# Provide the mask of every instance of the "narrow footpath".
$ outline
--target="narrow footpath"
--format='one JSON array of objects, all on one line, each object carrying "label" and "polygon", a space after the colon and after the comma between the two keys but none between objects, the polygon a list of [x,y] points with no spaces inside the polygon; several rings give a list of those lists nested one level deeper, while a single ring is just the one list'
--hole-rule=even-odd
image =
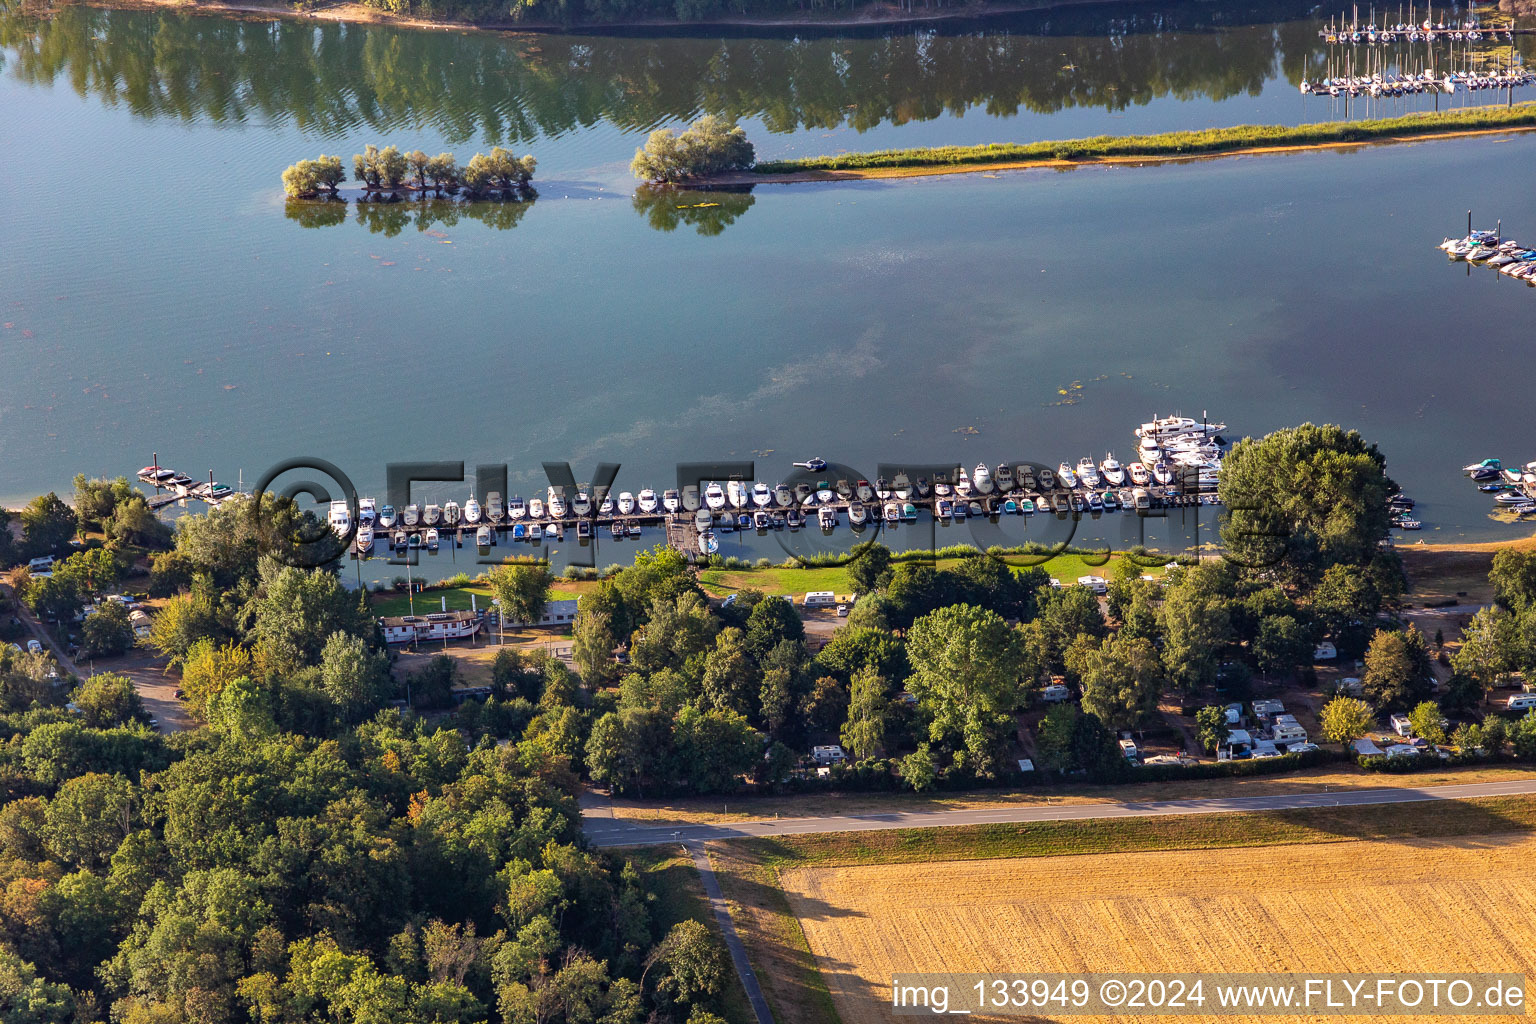
[{"label": "narrow footpath", "polygon": [[690,853],[734,964],[753,1009],[758,1024],[775,1024],[774,1018],[752,968],[744,945],[734,926],[728,906],[703,843],[689,842],[683,846]]}]

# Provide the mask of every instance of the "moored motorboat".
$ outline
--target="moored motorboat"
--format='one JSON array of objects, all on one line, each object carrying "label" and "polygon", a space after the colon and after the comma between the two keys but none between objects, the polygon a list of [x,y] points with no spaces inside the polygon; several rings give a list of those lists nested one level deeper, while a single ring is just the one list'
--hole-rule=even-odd
[{"label": "moored motorboat", "polygon": [[749,501],[750,493],[745,484],[738,480],[729,480],[727,484],[727,500],[731,507],[739,509],[744,507]]},{"label": "moored motorboat", "polygon": [[402,515],[402,521],[405,526],[413,526],[417,525],[420,519],[420,511],[418,506],[414,504],[408,504],[404,509]]},{"label": "moored motorboat", "polygon": [[374,531],[371,523],[364,522],[358,528],[356,536],[356,548],[361,555],[371,551],[374,543]]},{"label": "moored motorboat", "polygon": [[522,519],[528,514],[528,507],[521,497],[514,495],[507,504],[507,515],[510,520],[515,521]]},{"label": "moored motorboat", "polygon": [[422,514],[424,523],[430,526],[435,525],[442,520],[443,510],[439,505],[429,503],[423,510]]},{"label": "moored motorboat", "polygon": [[785,483],[781,482],[776,484],[773,490],[774,502],[781,507],[787,507],[793,503],[793,496],[789,487]]},{"label": "moored motorboat", "polygon": [[578,517],[586,517],[591,513],[592,505],[590,494],[584,489],[578,489],[571,502],[572,513]]},{"label": "moored motorboat", "polygon": [[491,491],[487,493],[486,516],[493,523],[500,523],[506,518],[506,507],[503,501],[501,493],[496,491]]},{"label": "moored motorboat", "polygon": [[513,525],[512,530],[512,539],[515,541],[522,541],[526,539],[527,535],[527,528],[525,524],[518,522]]},{"label": "moored motorboat", "polygon": [[327,523],[337,537],[344,539],[352,529],[352,519],[350,507],[346,500],[337,500],[330,503],[327,516]]},{"label": "moored motorboat", "polygon": [[555,486],[551,486],[547,489],[546,504],[550,517],[560,519],[565,517],[567,509],[563,488]]},{"label": "moored motorboat", "polygon": [[[1042,467],[1037,471],[1036,475],[1040,492],[1055,490],[1058,482],[1055,473],[1049,468]],[[1067,486],[1063,481],[1062,486]]]},{"label": "moored motorboat", "polygon": [[391,504],[386,504],[380,509],[379,516],[379,523],[383,528],[388,529],[393,528],[397,521],[397,514],[395,509]]},{"label": "moored motorboat", "polygon": [[526,536],[530,542],[542,540],[544,535],[544,529],[542,524],[536,522],[529,525],[527,529]]},{"label": "moored motorboat", "polygon": [[474,525],[479,523],[482,517],[483,511],[482,507],[474,497],[470,497],[465,504],[463,509],[464,519],[467,524]]},{"label": "moored motorboat", "polygon": [[456,501],[450,500],[443,505],[442,512],[442,518],[444,523],[449,526],[457,526],[462,517],[462,509]]},{"label": "moored motorboat", "polygon": [[477,547],[484,548],[490,547],[492,544],[494,533],[490,526],[482,524],[476,529],[476,541]]},{"label": "moored motorboat", "polygon": [[1127,473],[1132,483],[1138,486],[1145,486],[1149,483],[1151,478],[1150,473],[1146,465],[1139,461],[1130,463],[1126,467]]},{"label": "moored motorboat", "polygon": [[702,500],[698,486],[694,484],[689,484],[682,487],[680,498],[683,510],[690,512],[697,512],[702,506]]},{"label": "moored motorboat", "polygon": [[999,492],[1005,493],[1014,489],[1016,482],[1014,472],[1010,466],[1005,463],[998,465],[994,474],[994,481]]},{"label": "moored motorboat", "polygon": [[900,508],[899,504],[893,501],[885,504],[884,509],[884,518],[887,523],[896,523],[900,521]]},{"label": "moored motorboat", "polygon": [[849,481],[844,478],[840,478],[835,485],[835,490],[838,497],[841,501],[846,502],[852,499],[853,495],[853,488]]},{"label": "moored motorboat", "polygon": [[1090,489],[1098,487],[1101,482],[1101,477],[1097,466],[1091,457],[1086,456],[1079,460],[1076,470],[1077,477],[1083,486]]},{"label": "moored motorboat", "polygon": [[704,493],[705,503],[709,509],[717,511],[725,508],[727,501],[726,493],[723,487],[717,482],[711,482],[707,487]]},{"label": "moored motorboat", "polygon": [[906,501],[912,496],[912,486],[909,476],[904,472],[899,472],[892,478],[892,492],[899,500]]},{"label": "moored motorboat", "polygon": [[850,523],[856,526],[865,524],[868,519],[868,513],[866,507],[862,502],[856,500],[849,503],[848,512]]},{"label": "moored motorboat", "polygon": [[702,554],[709,555],[717,553],[719,549],[719,542],[713,530],[707,530],[699,534],[698,543],[699,549]]},{"label": "moored motorboat", "polygon": [[681,498],[678,490],[669,488],[664,490],[661,497],[662,506],[665,511],[669,513],[674,513],[680,510],[681,504]]},{"label": "moored motorboat", "polygon": [[425,533],[424,539],[425,544],[429,551],[437,551],[439,547],[439,534],[437,528],[429,528]]},{"label": "moored motorboat", "polygon": [[393,535],[393,547],[398,551],[406,550],[408,543],[408,539],[406,531],[402,530],[396,530]]},{"label": "moored motorboat", "polygon": [[543,519],[545,515],[545,506],[543,500],[538,498],[534,498],[529,500],[527,507],[529,517],[535,519]]},{"label": "moored motorboat", "polygon": [[585,517],[579,519],[577,523],[577,534],[579,540],[592,537],[592,524],[590,519]]},{"label": "moored motorboat", "polygon": [[1101,462],[1099,467],[1102,473],[1104,481],[1109,485],[1118,487],[1125,482],[1126,476],[1125,468],[1114,457],[1112,453],[1107,453],[1105,459]]},{"label": "moored motorboat", "polygon": [[773,493],[766,483],[756,482],[753,486],[751,494],[752,504],[758,508],[765,508],[771,505],[773,501]]},{"label": "moored motorboat", "polygon": [[834,507],[827,505],[823,505],[818,512],[818,519],[821,529],[826,530],[831,530],[835,528],[837,524],[837,513]]},{"label": "moored motorboat", "polygon": [[760,531],[767,531],[771,526],[771,515],[765,508],[759,508],[753,515],[753,520],[755,528]]},{"label": "moored motorboat", "polygon": [[868,502],[873,500],[874,496],[874,490],[867,480],[861,479],[855,483],[855,495],[861,501]]},{"label": "moored motorboat", "polygon": [[656,513],[660,506],[659,497],[653,489],[645,488],[639,493],[637,501],[640,512],[648,515]]},{"label": "moored motorboat", "polygon": [[616,501],[612,494],[604,494],[598,506],[598,515],[604,517],[608,517],[613,515],[616,509]]},{"label": "moored motorboat", "polygon": [[634,514],[636,507],[636,501],[632,492],[624,491],[620,493],[617,505],[619,514],[627,516]]},{"label": "moored motorboat", "polygon": [[994,487],[990,471],[984,463],[977,463],[972,479],[972,485],[976,493],[983,495],[990,494]]},{"label": "moored motorboat", "polygon": [[1075,488],[1078,483],[1077,476],[1073,469],[1067,462],[1064,461],[1059,464],[1056,471],[1056,475],[1062,487],[1069,489]]}]

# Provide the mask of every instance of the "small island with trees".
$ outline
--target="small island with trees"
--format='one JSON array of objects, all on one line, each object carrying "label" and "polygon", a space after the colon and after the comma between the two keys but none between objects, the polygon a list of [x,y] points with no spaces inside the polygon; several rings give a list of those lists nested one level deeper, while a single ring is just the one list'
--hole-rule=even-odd
[{"label": "small island with trees", "polygon": [[[419,149],[404,153],[392,144],[381,149],[370,143],[361,154],[353,155],[353,178],[361,184],[365,198],[371,201],[397,201],[404,193],[443,198],[460,195],[469,200],[530,200],[537,195],[531,183],[538,162],[531,155],[519,157],[503,147],[494,147],[489,155],[478,152],[462,167],[453,154],[445,152],[432,157]],[[340,186],[347,180],[340,157],[323,155],[315,159],[300,160],[283,171],[282,178],[285,193],[292,199],[338,199]]]}]

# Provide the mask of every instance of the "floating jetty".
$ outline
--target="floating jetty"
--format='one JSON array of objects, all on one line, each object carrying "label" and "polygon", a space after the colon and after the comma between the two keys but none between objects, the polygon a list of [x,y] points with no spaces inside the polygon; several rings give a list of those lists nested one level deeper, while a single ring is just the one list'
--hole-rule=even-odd
[{"label": "floating jetty", "polygon": [[1447,238],[1437,246],[1453,261],[1462,261],[1495,269],[1504,275],[1536,286],[1536,247],[1529,247],[1515,240],[1502,238],[1502,224],[1500,220],[1494,230],[1473,230],[1470,210],[1468,216],[1468,233],[1462,238]]},{"label": "floating jetty", "polygon": [[188,475],[160,465],[158,461],[158,453],[154,453],[152,463],[140,469],[136,475],[139,481],[155,488],[155,494],[146,500],[150,510],[159,510],[180,502],[196,500],[214,507],[240,494],[239,490],[216,481],[211,469],[206,481],[195,480]]}]

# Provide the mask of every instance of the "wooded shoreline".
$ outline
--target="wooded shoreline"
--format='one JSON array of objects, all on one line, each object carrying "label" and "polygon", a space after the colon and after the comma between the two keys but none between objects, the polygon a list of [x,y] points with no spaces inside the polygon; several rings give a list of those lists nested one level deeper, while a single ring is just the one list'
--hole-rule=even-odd
[{"label": "wooded shoreline", "polygon": [[852,11],[816,16],[800,13],[778,17],[767,15],[713,16],[695,20],[668,18],[628,18],[619,20],[564,23],[545,20],[511,20],[477,21],[425,18],[407,14],[395,14],[347,0],[311,10],[297,10],[285,3],[271,5],[235,0],[77,0],[82,6],[128,10],[169,10],[183,14],[238,18],[273,17],[304,21],[324,21],[381,24],[436,31],[546,34],[572,32],[588,33],[642,29],[738,28],[743,29],[847,29],[971,20],[1004,15],[1141,2],[1137,0],[966,0],[951,6],[906,10],[893,3],[869,2]]}]

